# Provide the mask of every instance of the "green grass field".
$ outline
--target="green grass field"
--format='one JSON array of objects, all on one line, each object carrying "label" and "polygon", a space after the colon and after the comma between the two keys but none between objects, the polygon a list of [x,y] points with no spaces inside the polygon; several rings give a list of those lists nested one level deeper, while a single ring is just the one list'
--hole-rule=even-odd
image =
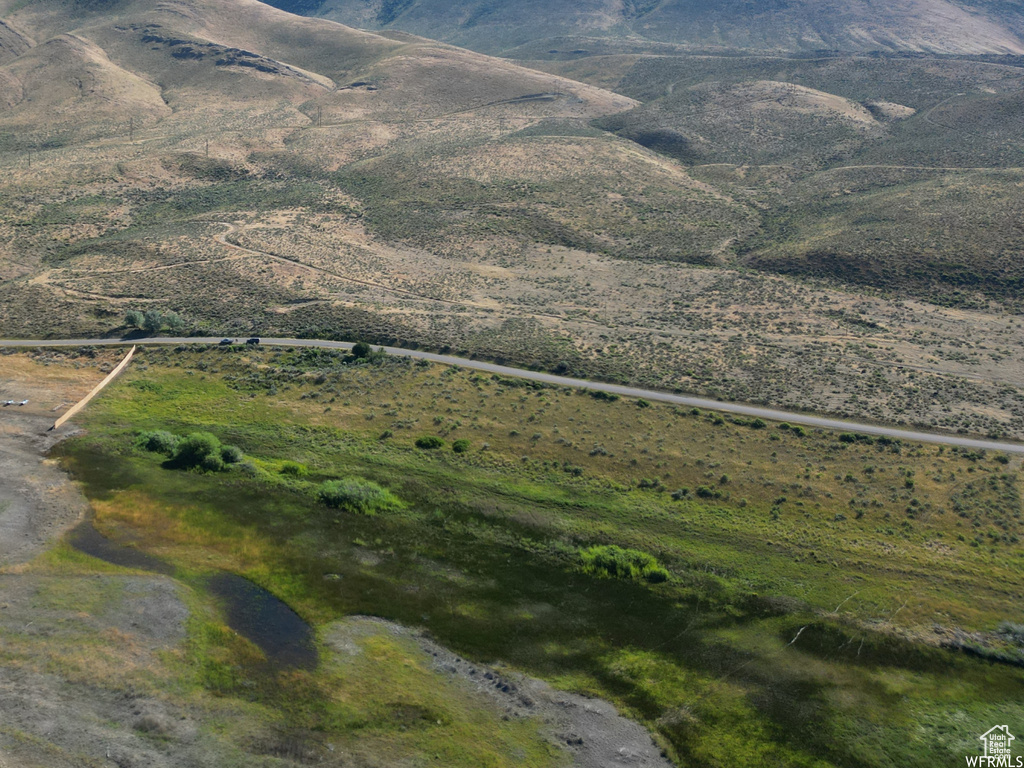
[{"label": "green grass field", "polygon": [[[487,377],[470,372],[388,359],[357,363],[339,353],[237,349],[197,350],[144,350],[131,370],[92,405],[84,421],[88,433],[63,445],[64,457],[96,508],[98,528],[175,563],[186,574],[222,567],[245,575],[289,602],[317,628],[351,613],[371,614],[426,628],[435,639],[478,661],[500,660],[562,687],[607,698],[650,727],[679,764],[937,765],[973,752],[977,735],[1013,711],[1022,689],[1021,652],[1007,626],[1021,622],[1021,487],[1018,460],[741,420]],[[247,459],[226,472],[201,473],[163,467],[163,456],[136,447],[137,432],[158,429],[184,435],[201,429],[241,448]],[[377,483],[401,501],[371,516],[328,507],[316,500],[320,482],[353,476]],[[585,564],[584,551],[606,544],[652,555],[669,573],[666,581],[607,578]],[[337,691],[295,683],[296,727],[324,725],[309,713],[335,712]],[[206,681],[225,697],[251,696],[228,677]],[[238,663],[241,650],[216,641],[203,654]],[[415,446],[425,435],[441,438],[439,449]],[[323,726],[349,735],[344,717]],[[270,700],[280,693],[259,689],[255,695]]]}]

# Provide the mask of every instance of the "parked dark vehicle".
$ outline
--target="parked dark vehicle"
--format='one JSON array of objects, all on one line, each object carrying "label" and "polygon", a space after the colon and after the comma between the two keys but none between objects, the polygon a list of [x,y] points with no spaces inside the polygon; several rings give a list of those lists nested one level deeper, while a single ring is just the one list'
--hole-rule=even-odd
[{"label": "parked dark vehicle", "polygon": [[232,339],[228,338],[223,338],[219,343],[222,345],[229,345],[234,343]]},{"label": "parked dark vehicle", "polygon": [[256,337],[252,337],[252,338],[247,339],[246,344],[252,345],[256,345],[260,344],[260,338]]}]

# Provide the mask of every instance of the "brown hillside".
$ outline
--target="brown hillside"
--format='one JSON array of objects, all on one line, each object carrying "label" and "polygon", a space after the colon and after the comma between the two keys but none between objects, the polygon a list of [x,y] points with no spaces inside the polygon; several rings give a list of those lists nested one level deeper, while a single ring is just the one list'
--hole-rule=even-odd
[{"label": "brown hillside", "polygon": [[793,0],[789,2],[726,0],[702,3],[696,0],[630,1],[606,0],[503,0],[272,0],[278,7],[366,28],[403,30],[491,53],[504,53],[545,40],[564,51],[591,47],[595,38],[614,38],[632,43],[671,44],[690,49],[735,49],[778,52],[823,50],[952,53],[1024,53],[1024,13],[1018,2],[991,3],[968,0],[896,0],[880,3],[864,0]]}]

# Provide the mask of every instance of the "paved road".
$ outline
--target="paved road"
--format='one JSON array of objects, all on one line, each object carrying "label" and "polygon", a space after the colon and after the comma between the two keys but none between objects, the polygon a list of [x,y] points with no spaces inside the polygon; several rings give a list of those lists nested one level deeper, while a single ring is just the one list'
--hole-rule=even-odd
[{"label": "paved road", "polygon": [[[1000,451],[1024,456],[1024,444],[962,437],[944,434],[901,429],[733,403],[566,377],[440,354],[390,347],[382,347],[390,355],[419,359],[521,378],[561,386],[575,387],[662,402],[778,421],[799,425],[890,437],[910,441]],[[135,339],[20,340],[0,340],[0,347],[62,347],[114,345],[218,344],[221,337],[151,337]],[[261,337],[263,345],[340,349],[350,350],[353,343],[324,340]]]}]

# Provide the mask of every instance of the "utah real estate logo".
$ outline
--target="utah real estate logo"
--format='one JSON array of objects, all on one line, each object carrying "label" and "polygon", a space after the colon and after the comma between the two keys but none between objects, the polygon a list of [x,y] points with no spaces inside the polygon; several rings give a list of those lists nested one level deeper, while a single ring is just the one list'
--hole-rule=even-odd
[{"label": "utah real estate logo", "polygon": [[998,725],[993,727],[979,737],[984,746],[984,755],[966,756],[968,768],[1024,768],[1024,756],[1019,755],[1014,758],[1012,754],[1012,743],[1015,738],[1010,732],[1007,725]]}]

